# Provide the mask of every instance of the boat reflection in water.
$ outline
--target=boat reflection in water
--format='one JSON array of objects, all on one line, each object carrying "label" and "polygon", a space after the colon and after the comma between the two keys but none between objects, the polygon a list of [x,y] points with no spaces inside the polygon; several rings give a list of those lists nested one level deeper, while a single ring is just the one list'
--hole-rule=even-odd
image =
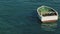
[{"label": "boat reflection in water", "polygon": [[52,8],[47,6],[40,6],[42,7],[38,7],[37,12],[39,16],[38,15],[39,18],[42,22],[41,27],[43,30],[50,31],[55,31],[57,27],[58,14],[58,12]]}]

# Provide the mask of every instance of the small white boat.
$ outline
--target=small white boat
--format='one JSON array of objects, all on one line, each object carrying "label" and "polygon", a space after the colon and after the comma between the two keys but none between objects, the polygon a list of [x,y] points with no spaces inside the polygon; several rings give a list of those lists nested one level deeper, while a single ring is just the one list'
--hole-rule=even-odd
[{"label": "small white boat", "polygon": [[45,22],[56,22],[58,19],[58,12],[52,8],[47,6],[42,6],[37,8],[37,12],[41,21],[44,23]]}]

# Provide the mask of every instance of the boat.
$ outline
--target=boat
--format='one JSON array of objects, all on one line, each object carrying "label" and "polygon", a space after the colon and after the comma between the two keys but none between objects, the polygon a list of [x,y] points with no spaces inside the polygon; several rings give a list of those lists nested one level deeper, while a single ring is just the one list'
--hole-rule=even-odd
[{"label": "boat", "polygon": [[37,10],[38,15],[40,19],[43,23],[48,22],[56,22],[58,19],[58,12],[54,9],[50,7],[46,6],[40,6],[42,7],[38,7]]}]

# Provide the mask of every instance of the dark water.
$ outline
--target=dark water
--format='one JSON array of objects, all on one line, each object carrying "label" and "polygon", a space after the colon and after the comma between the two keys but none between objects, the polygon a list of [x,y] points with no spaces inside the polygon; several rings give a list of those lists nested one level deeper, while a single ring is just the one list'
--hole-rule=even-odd
[{"label": "dark water", "polygon": [[43,31],[42,31],[40,27],[41,23],[37,16],[37,12],[36,11],[37,8],[42,5],[46,5],[54,8],[55,9],[60,13],[60,0],[0,0],[0,34],[60,34],[60,24],[58,20],[58,25],[57,30],[53,32]]}]

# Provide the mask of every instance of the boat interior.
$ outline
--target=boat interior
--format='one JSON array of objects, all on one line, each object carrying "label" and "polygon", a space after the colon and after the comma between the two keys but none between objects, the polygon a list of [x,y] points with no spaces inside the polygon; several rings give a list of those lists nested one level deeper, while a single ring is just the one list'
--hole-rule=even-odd
[{"label": "boat interior", "polygon": [[49,11],[42,14],[42,16],[56,16],[58,14],[53,10],[52,9],[50,10]]}]

